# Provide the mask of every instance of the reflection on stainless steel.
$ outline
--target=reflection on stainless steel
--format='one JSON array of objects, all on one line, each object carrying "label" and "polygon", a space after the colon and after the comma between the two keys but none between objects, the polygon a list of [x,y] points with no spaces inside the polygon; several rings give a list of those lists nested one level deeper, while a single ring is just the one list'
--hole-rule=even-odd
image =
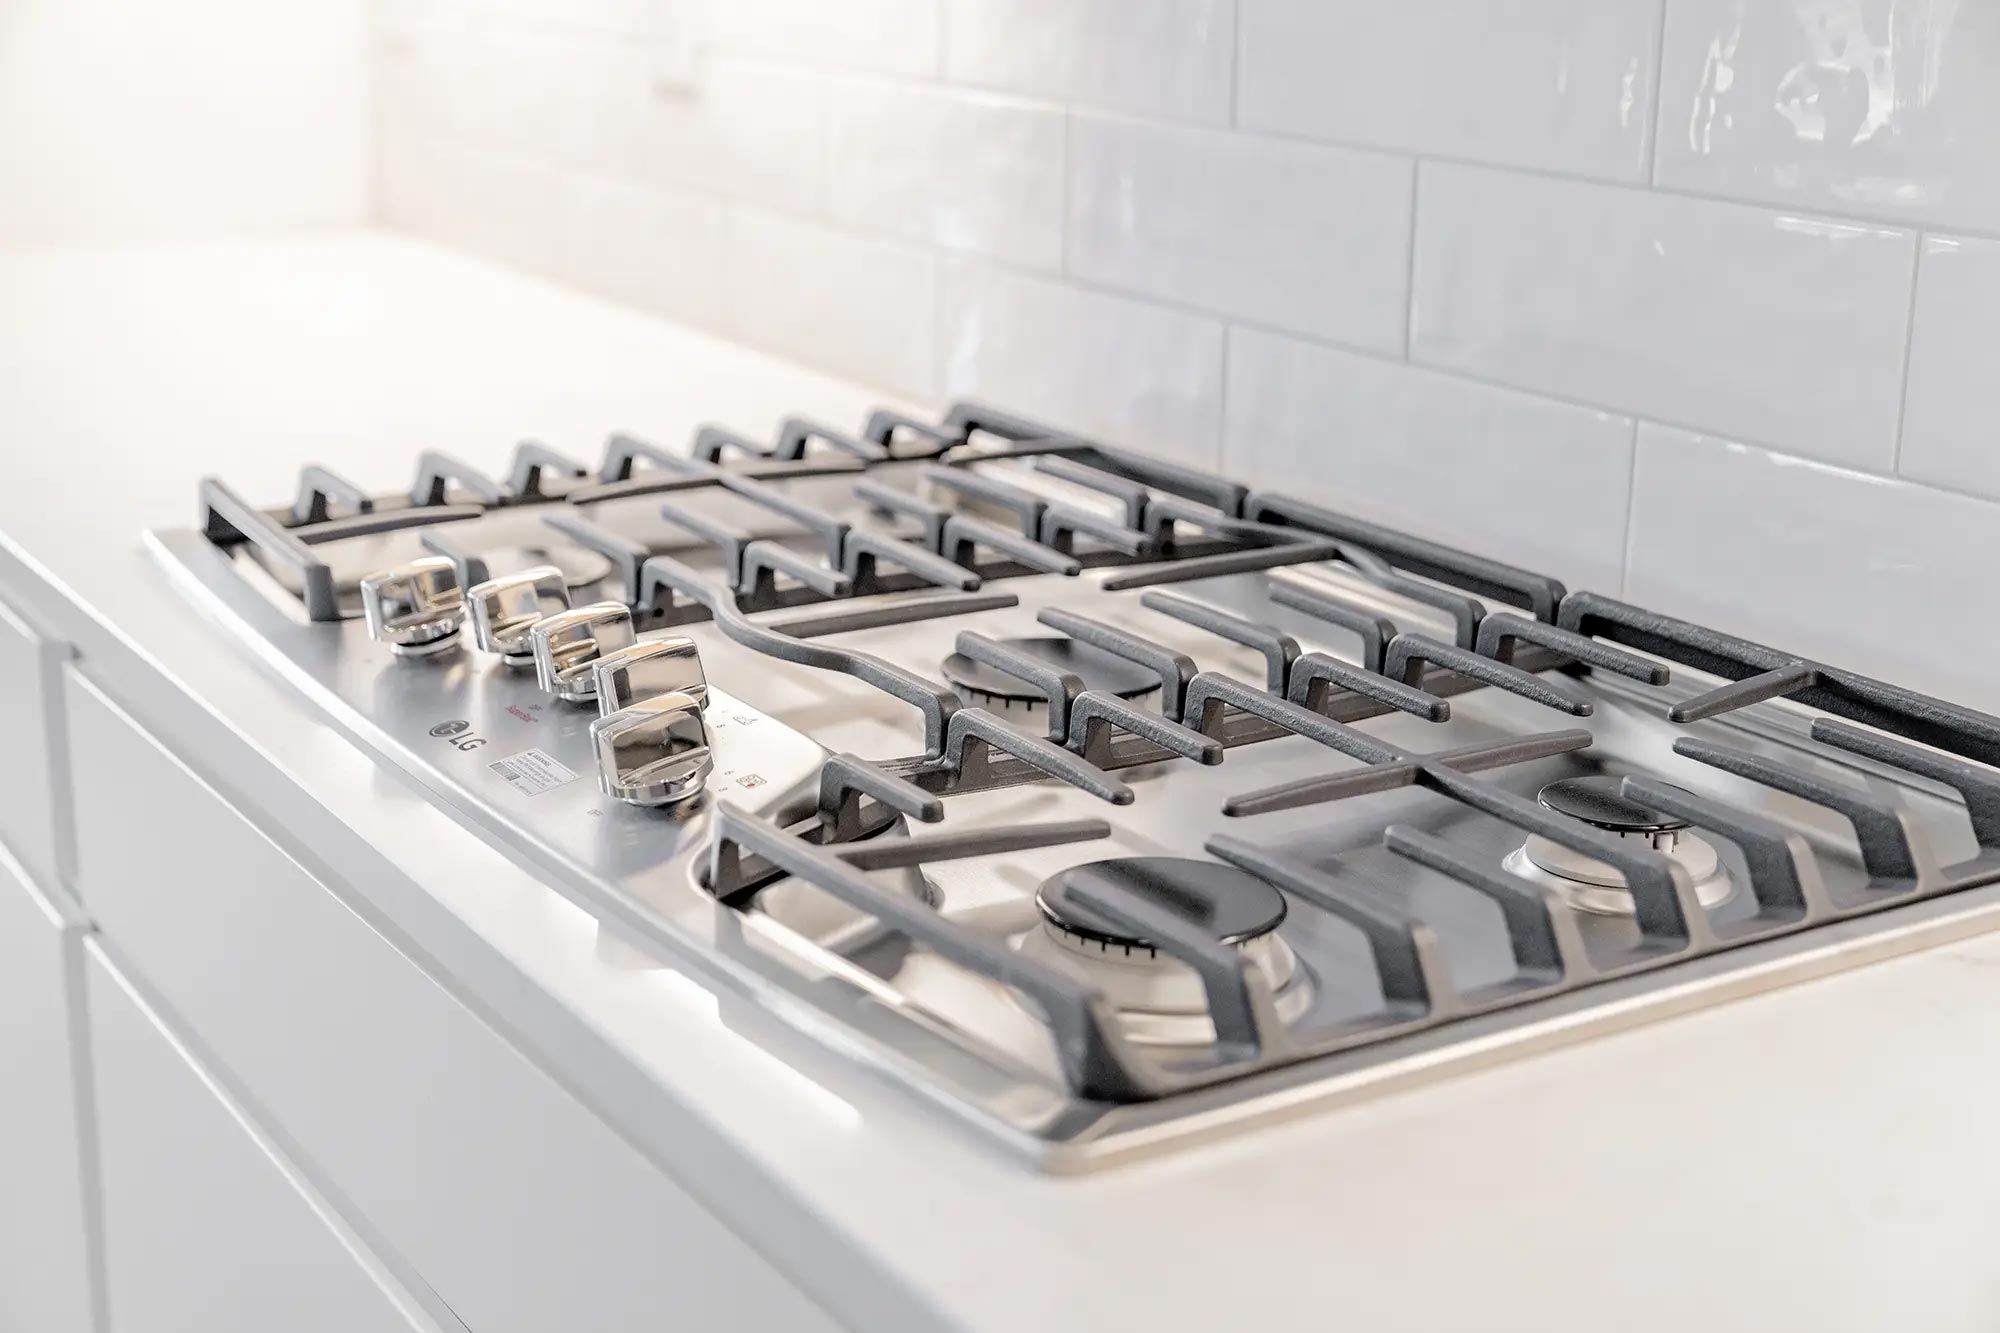
[{"label": "reflection on stainless steel", "polygon": [[591,725],[601,783],[607,795],[636,806],[661,806],[679,803],[699,793],[713,768],[712,742],[699,702],[685,694],[665,691],[606,713]]},{"label": "reflection on stainless steel", "polygon": [[602,654],[590,663],[594,676],[592,691],[604,716],[661,694],[678,693],[687,696],[699,707],[707,707],[707,679],[694,641],[679,635],[649,640]]},{"label": "reflection on stainless steel", "polygon": [[[647,949],[820,1030],[1054,1167],[1080,1166],[1853,963],[2000,922],[2000,720],[1339,514],[1093,444],[969,403],[925,431],[942,452],[920,460],[871,456],[863,478],[738,444],[757,476],[686,458],[634,473],[637,445],[621,444],[583,501],[476,486],[487,507],[381,508],[442,553],[378,588],[371,625],[300,613],[316,550],[337,560],[340,537],[295,549],[281,512],[222,543],[192,532],[153,538],[182,585],[362,744]],[[535,680],[480,652],[433,671],[401,662],[368,633],[437,633],[459,578],[549,519],[608,566],[599,601],[530,622]],[[499,643],[535,605],[487,600],[480,643]],[[270,560],[295,567],[290,583],[244,573]]]},{"label": "reflection on stainless steel", "polygon": [[596,700],[596,664],[606,655],[635,645],[631,610],[618,602],[600,602],[552,614],[533,623],[527,631],[539,686],[564,703],[588,703]]},{"label": "reflection on stainless steel", "polygon": [[456,646],[465,612],[464,596],[454,565],[447,559],[429,556],[362,578],[360,588],[369,636],[400,656],[425,658]]},{"label": "reflection on stainless steel", "polygon": [[528,631],[539,620],[570,607],[568,589],[559,570],[546,564],[477,584],[466,591],[474,644],[482,651],[498,654],[508,666],[532,669],[535,655]]}]

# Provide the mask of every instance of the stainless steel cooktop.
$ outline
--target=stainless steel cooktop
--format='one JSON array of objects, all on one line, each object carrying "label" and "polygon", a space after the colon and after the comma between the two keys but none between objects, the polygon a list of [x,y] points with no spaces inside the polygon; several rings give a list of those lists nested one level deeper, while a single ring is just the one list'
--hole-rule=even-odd
[{"label": "stainless steel cooktop", "polygon": [[595,470],[524,444],[505,482],[427,454],[408,494],[378,496],[310,467],[291,506],[260,510],[209,480],[199,530],[150,535],[187,593],[371,751],[615,928],[738,1001],[815,1031],[1059,1170],[1084,1166],[1989,928],[2000,909],[2000,720],[1339,514],[965,403],[935,423],[879,412],[857,433],[795,419],[767,443],[708,427],[685,456],[616,436]]}]

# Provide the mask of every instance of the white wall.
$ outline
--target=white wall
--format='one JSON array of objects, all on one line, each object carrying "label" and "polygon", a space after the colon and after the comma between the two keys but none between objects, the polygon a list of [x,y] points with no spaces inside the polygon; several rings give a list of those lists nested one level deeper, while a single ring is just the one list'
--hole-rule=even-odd
[{"label": "white wall", "polygon": [[378,203],[386,219],[924,400],[979,393],[1056,422],[1300,492],[1864,668],[1886,638],[1921,625],[1955,678],[1986,683],[1991,625],[1954,607],[1963,574],[2000,557],[2000,378],[1989,366],[2000,337],[2000,4],[1910,0],[718,0],[710,14],[689,0],[377,0]]},{"label": "white wall", "polygon": [[363,221],[368,213],[364,0],[0,0],[0,246],[194,237]]}]

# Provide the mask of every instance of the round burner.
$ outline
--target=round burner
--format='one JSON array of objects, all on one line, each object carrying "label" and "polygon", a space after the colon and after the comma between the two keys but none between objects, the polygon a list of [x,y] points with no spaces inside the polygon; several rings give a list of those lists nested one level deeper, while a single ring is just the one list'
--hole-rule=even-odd
[{"label": "round burner", "polygon": [[1264,881],[1238,868],[1209,861],[1161,857],[1112,859],[1080,865],[1061,872],[1042,883],[1035,900],[1043,916],[1065,940],[1092,952],[1155,953],[1155,943],[1127,932],[1076,899],[1073,889],[1094,886],[1120,886],[1200,926],[1220,943],[1241,945],[1271,933],[1284,921],[1287,905],[1282,893]]},{"label": "round burner", "polygon": [[[1714,847],[1691,831],[1691,822],[1644,805],[1623,795],[1620,775],[1604,774],[1555,781],[1542,788],[1537,796],[1542,807],[1618,837],[1621,841],[1668,856],[1683,867],[1703,907],[1715,906],[1732,896],[1733,884]],[[1551,888],[1577,909],[1602,915],[1631,916],[1636,908],[1622,873],[1609,864],[1541,835],[1531,835],[1524,844],[1508,854],[1502,865],[1511,872]]]},{"label": "round burner", "polygon": [[1672,833],[1690,827],[1689,821],[1672,816],[1635,802],[1622,794],[1622,778],[1609,774],[1565,779],[1547,784],[1538,793],[1538,802],[1552,811],[1569,816],[1601,829],[1622,834]]},{"label": "round burner", "polygon": [[[1132,662],[1061,636],[1001,640],[1002,644],[1062,671],[1077,675],[1088,689],[1104,690],[1124,699],[1133,699],[1160,689],[1158,676]],[[946,658],[941,667],[948,681],[982,703],[997,703],[1006,706],[1045,707],[1046,699],[1035,688],[1019,678],[956,652]]]},{"label": "round burner", "polygon": [[1018,938],[1016,947],[1037,961],[1074,977],[1112,1004],[1126,1037],[1143,1045],[1197,1047],[1215,1039],[1204,982],[1194,968],[1158,950],[1151,941],[1122,930],[1074,899],[1073,890],[1093,884],[1118,884],[1198,925],[1219,942],[1234,945],[1269,987],[1279,1019],[1288,1023],[1299,1019],[1311,1005],[1317,988],[1277,928],[1286,917],[1286,901],[1279,891],[1248,873],[1220,863],[1176,858],[1122,858],[1075,866],[1044,881],[1035,899],[1044,921]]}]

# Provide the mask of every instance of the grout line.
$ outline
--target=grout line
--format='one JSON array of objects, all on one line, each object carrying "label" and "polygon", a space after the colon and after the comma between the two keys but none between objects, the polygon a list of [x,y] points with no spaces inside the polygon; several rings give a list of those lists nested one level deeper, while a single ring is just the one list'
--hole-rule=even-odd
[{"label": "grout line", "polygon": [[1416,269],[1417,259],[1418,215],[1420,196],[1420,182],[1425,160],[1419,157],[1412,161],[1409,201],[1409,218],[1404,270],[1406,283],[1405,318],[1402,341],[1402,361],[1411,362],[1417,303]]},{"label": "grout line", "polygon": [[1218,397],[1218,418],[1213,463],[1214,470],[1220,473],[1226,472],[1229,436],[1229,406],[1231,351],[1235,336],[1234,328],[1226,325],[1222,331],[1221,354],[1221,366]]},{"label": "grout line", "polygon": [[1072,177],[1074,169],[1074,138],[1075,114],[1067,111],[1063,115],[1063,142],[1061,158],[1059,241],[1056,272],[1066,279],[1071,276],[1071,241]]},{"label": "grout line", "polygon": [[934,269],[932,297],[932,313],[933,360],[932,389],[942,403],[952,396],[948,387],[951,364],[951,356],[948,338],[946,288],[948,276],[943,267],[939,266]]},{"label": "grout line", "polygon": [[1641,419],[1635,417],[1632,422],[1630,451],[1628,457],[1628,482],[1625,503],[1619,584],[1621,597],[1629,598],[1632,562],[1635,539],[1634,522],[1639,465],[1639,434]]},{"label": "grout line", "polygon": [[1229,56],[1229,89],[1228,112],[1225,124],[1233,131],[1240,127],[1242,91],[1241,60],[1245,29],[1242,0],[1232,0],[1231,11],[1231,36]]},{"label": "grout line", "polygon": [[1641,178],[1648,188],[1657,189],[1659,145],[1666,109],[1663,93],[1667,15],[1667,0],[1659,0],[1657,17],[1654,29],[1654,45],[1650,87],[1652,106],[1645,122]]},{"label": "grout line", "polygon": [[1891,474],[1902,476],[1902,458],[1910,385],[1910,373],[1912,364],[1922,255],[1927,232],[1920,230],[1916,233],[1910,270],[1910,289],[1905,326],[1905,339],[1902,354],[1899,396],[1891,463]]}]

